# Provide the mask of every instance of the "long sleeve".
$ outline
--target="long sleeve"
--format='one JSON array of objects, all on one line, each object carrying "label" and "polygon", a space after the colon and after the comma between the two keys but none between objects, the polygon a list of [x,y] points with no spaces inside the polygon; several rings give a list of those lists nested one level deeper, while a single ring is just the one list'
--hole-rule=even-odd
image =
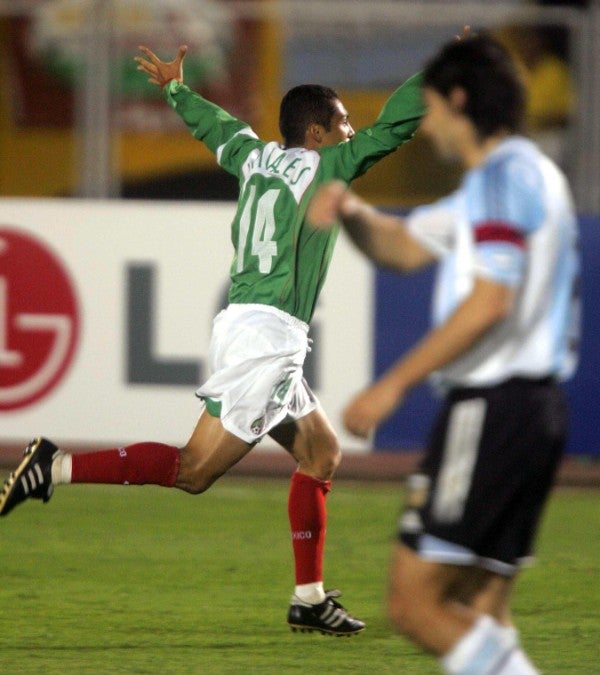
[{"label": "long sleeve", "polygon": [[425,110],[421,92],[422,76],[418,73],[410,78],[394,91],[383,107],[374,124],[358,131],[352,140],[320,151],[325,167],[325,172],[331,177],[340,178],[348,182],[363,174],[374,164],[414,136]]},{"label": "long sleeve", "polygon": [[256,145],[261,143],[249,125],[233,116],[217,105],[205,99],[182,83],[173,80],[164,87],[165,97],[167,101],[184,122],[193,136],[198,140],[203,142],[215,155],[220,166],[235,175],[239,175],[241,166],[247,155]]}]

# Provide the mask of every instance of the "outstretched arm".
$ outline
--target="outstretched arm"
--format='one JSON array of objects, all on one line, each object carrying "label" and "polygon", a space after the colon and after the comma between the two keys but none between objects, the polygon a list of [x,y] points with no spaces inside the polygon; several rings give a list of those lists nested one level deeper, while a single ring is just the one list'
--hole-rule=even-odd
[{"label": "outstretched arm", "polygon": [[139,46],[139,50],[146,56],[137,56],[133,59],[138,63],[137,70],[145,72],[149,77],[147,81],[162,88],[171,80],[177,80],[183,83],[183,61],[188,49],[187,45],[181,45],[174,60],[169,62],[164,62],[157,57],[151,50],[144,46]]},{"label": "outstretched arm", "polygon": [[168,62],[162,61],[151,50],[144,46],[138,47],[144,56],[136,55],[137,69],[148,75],[148,82],[162,88],[166,100],[182,119],[194,137],[204,143],[210,151],[214,153],[220,166],[237,177],[249,152],[260,143],[248,124],[234,117],[213,102],[207,100],[183,83],[183,62],[188,49],[187,45],[181,45],[174,59]]},{"label": "outstretched arm", "polygon": [[421,91],[422,74],[416,74],[404,82],[387,100],[374,123],[367,127],[358,130],[355,135],[349,142],[323,148],[320,152],[327,167],[327,175],[332,178],[338,178],[348,183],[363,174],[376,163],[413,137],[418,127],[425,108]]},{"label": "outstretched arm", "polygon": [[317,229],[327,229],[340,220],[354,243],[364,254],[378,265],[402,272],[406,272],[420,268],[434,261],[434,256],[411,236],[405,226],[403,219],[377,210],[366,203],[339,181],[332,181],[319,188],[310,202],[307,212],[307,221]]}]

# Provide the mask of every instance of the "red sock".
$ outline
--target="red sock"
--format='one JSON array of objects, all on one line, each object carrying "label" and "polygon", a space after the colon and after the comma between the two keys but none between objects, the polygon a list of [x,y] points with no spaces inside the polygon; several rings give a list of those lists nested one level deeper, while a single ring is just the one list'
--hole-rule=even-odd
[{"label": "red sock", "polygon": [[179,450],[175,447],[160,443],[146,442],[114,449],[72,455],[72,483],[130,484],[135,485],[152,484],[172,487],[175,483],[179,468]]},{"label": "red sock", "polygon": [[324,481],[296,472],[292,478],[288,501],[288,512],[291,529],[295,564],[296,585],[323,581],[323,556],[326,527],[326,496],[330,489],[331,481]]}]

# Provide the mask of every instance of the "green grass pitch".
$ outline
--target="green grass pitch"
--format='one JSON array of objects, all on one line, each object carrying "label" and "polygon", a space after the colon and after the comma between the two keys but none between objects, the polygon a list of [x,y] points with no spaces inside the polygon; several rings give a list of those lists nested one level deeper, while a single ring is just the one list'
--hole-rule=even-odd
[{"label": "green grass pitch", "polygon": [[[0,521],[0,672],[17,674],[110,673],[274,673],[438,674],[436,661],[393,634],[384,616],[383,599],[389,554],[402,488],[393,484],[336,482],[329,498],[329,518],[325,573],[326,586],[342,589],[346,607],[367,622],[367,631],[351,639],[290,632],[285,621],[289,597],[293,587],[293,566],[286,511],[288,481],[224,477],[207,494],[194,498],[176,491],[150,487],[77,486],[59,487],[50,504],[26,503]],[[598,492],[557,490],[552,496],[539,539],[537,565],[523,572],[514,601],[515,615],[524,646],[543,673],[589,675],[600,670],[599,636],[600,578],[600,513]]]}]

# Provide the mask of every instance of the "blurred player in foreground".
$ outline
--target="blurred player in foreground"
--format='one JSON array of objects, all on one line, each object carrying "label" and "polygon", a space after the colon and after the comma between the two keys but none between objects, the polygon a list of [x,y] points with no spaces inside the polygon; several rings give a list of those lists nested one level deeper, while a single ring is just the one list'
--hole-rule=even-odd
[{"label": "blurred player in foreground", "polygon": [[338,231],[315,232],[303,220],[309,199],[318,184],[336,178],[350,182],[414,135],[423,112],[420,78],[412,78],[394,92],[371,127],[354,132],[347,111],[333,90],[319,85],[302,85],[289,91],[281,101],[280,127],[285,145],[260,140],[249,126],[183,85],[183,61],[188,47],[181,46],[173,62],[163,62],[145,46],[137,59],[138,69],[147,74],[150,82],[162,88],[167,101],[181,117],[193,135],[215,153],[219,165],[239,178],[240,188],[238,207],[231,229],[234,249],[228,307],[214,320],[209,356],[212,375],[196,392],[206,405],[188,442],[182,448],[147,442],[98,452],[72,455],[61,452],[49,441],[39,437],[27,448],[22,463],[10,477],[0,495],[0,515],[6,515],[28,496],[48,501],[56,484],[68,483],[158,484],[200,494],[249,452],[267,433],[286,449],[297,462],[289,494],[288,509],[295,562],[296,585],[287,619],[293,630],[315,630],[334,635],[351,635],[364,630],[364,623],[348,614],[336,599],[340,592],[323,590],[323,556],[326,527],[326,497],[341,454],[335,432],[303,376],[303,365],[309,346],[308,327],[328,270]]},{"label": "blurred player in foreground", "polygon": [[439,262],[433,312],[434,327],[381,377],[352,400],[343,413],[346,428],[364,438],[397,408],[411,388],[431,375],[445,394],[445,403],[434,426],[420,470],[409,478],[406,504],[390,569],[389,614],[397,630],[439,658],[446,673],[512,675],[537,672],[520,647],[511,619],[510,598],[520,565],[531,553],[535,532],[564,447],[567,423],[566,405],[558,383],[575,370],[579,316],[576,283],[578,273],[577,224],[569,188],[563,174],[533,143],[518,134],[523,116],[525,96],[514,66],[505,49],[483,35],[446,45],[423,71],[423,94],[428,109],[421,126],[442,155],[459,159],[467,170],[459,190],[431,205],[417,208],[405,219],[377,212],[337,181],[320,188],[307,211],[307,220],[322,230],[340,219],[357,246],[379,265],[406,273]]}]

